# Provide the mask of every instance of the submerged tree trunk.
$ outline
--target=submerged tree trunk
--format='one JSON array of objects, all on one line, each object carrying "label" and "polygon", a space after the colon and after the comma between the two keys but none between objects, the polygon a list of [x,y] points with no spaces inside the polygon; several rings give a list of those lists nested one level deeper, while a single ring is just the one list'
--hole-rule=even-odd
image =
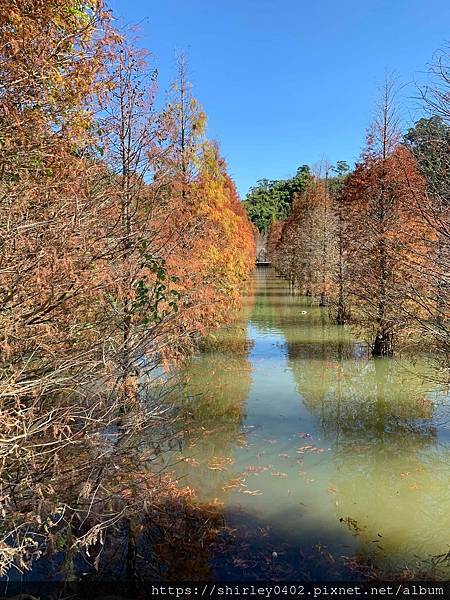
[{"label": "submerged tree trunk", "polygon": [[380,327],[377,332],[372,349],[372,356],[377,357],[392,356],[394,352],[393,336],[393,332],[388,328]]},{"label": "submerged tree trunk", "polygon": [[349,316],[345,301],[344,284],[344,226],[344,216],[343,199],[341,194],[339,199],[338,222],[338,297],[336,317],[336,323],[339,325],[343,325],[348,321]]},{"label": "submerged tree trunk", "polygon": [[388,310],[388,299],[387,288],[388,276],[386,246],[383,235],[379,241],[380,265],[379,294],[378,312],[376,321],[377,325],[376,333],[372,349],[372,355],[380,357],[387,356],[392,356],[394,352],[393,335],[392,326],[387,318]]},{"label": "submerged tree trunk", "polygon": [[131,590],[135,589],[137,572],[136,568],[137,550],[137,546],[136,537],[131,519],[126,519],[127,535],[126,565],[126,580]]},{"label": "submerged tree trunk", "polygon": [[345,307],[344,294],[343,290],[342,279],[339,284],[339,288],[338,301],[336,317],[336,323],[339,325],[343,325],[347,322],[348,318],[347,312]]}]

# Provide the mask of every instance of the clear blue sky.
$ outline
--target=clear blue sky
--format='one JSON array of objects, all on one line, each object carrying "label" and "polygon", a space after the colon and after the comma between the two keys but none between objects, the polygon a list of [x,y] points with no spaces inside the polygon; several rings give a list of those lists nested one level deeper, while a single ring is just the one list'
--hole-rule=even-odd
[{"label": "clear blue sky", "polygon": [[109,5],[124,23],[140,23],[140,43],[154,54],[160,74],[160,91],[167,89],[174,74],[176,50],[184,50],[188,56],[194,92],[208,114],[208,136],[218,140],[242,196],[260,178],[282,178],[290,176],[301,163],[313,164],[324,157],[333,162],[342,159],[351,162],[358,158],[364,139],[365,131],[372,117],[378,89],[387,72],[395,74],[404,87],[401,93],[405,122],[417,115],[417,104],[414,100],[414,81],[422,79],[434,51],[443,47],[450,37],[450,1],[440,0],[110,0]]}]

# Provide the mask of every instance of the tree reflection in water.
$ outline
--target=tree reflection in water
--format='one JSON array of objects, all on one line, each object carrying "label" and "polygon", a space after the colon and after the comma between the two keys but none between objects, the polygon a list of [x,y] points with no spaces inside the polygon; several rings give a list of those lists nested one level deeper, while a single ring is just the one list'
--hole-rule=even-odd
[{"label": "tree reflection in water", "polygon": [[355,343],[349,330],[328,324],[323,313],[294,339],[285,331],[290,366],[304,404],[316,418],[327,442],[331,444],[335,474],[332,485],[336,495],[336,516],[355,533],[358,541],[358,555],[387,572],[398,572],[401,564],[420,572],[433,566],[433,574],[445,577],[449,562],[432,560],[448,544],[450,491],[448,485],[449,449],[438,440],[436,422],[440,417],[442,394],[430,388],[426,362],[385,359],[366,360],[360,346]]}]

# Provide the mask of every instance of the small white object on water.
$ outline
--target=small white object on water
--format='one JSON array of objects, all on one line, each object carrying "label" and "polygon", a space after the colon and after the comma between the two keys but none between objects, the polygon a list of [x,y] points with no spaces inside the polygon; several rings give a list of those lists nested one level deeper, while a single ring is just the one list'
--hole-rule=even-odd
[{"label": "small white object on water", "polygon": [[307,311],[301,311],[301,314],[307,314]]},{"label": "small white object on water", "polygon": [[275,551],[272,552],[272,557],[275,558],[279,557],[278,556],[278,553]]}]

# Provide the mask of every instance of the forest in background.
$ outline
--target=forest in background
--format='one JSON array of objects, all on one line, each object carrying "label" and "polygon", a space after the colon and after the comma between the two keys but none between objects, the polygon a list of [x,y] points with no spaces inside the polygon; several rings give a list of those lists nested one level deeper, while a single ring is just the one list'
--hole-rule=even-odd
[{"label": "forest in background", "polygon": [[136,566],[136,539],[148,520],[169,542],[177,517],[195,530],[195,515],[188,516],[183,501],[192,493],[180,490],[164,472],[150,468],[159,446],[142,448],[137,437],[153,431],[156,441],[170,435],[174,417],[166,400],[171,386],[167,369],[193,352],[206,333],[229,319],[255,260],[254,232],[216,144],[205,137],[206,115],[192,93],[185,57],[180,56],[175,80],[162,109],[157,107],[157,69],[146,53],[135,46],[130,35],[115,28],[113,16],[101,0],[9,0],[0,6],[0,227],[0,344],[1,358],[0,575],[30,569],[34,559],[51,552],[65,552],[64,571],[73,572],[78,555],[97,569],[108,531],[124,540],[127,574],[132,579]]},{"label": "forest in background", "polygon": [[420,92],[426,114],[402,135],[395,99],[396,91],[392,82],[387,81],[381,95],[375,119],[367,133],[366,144],[359,161],[352,170],[343,160],[334,166],[323,160],[314,169],[302,165],[292,179],[277,181],[261,180],[248,194],[244,202],[249,215],[260,232],[268,234],[268,258],[281,274],[286,276],[300,293],[316,299],[321,306],[328,306],[332,319],[338,324],[355,324],[365,331],[373,356],[390,356],[412,346],[433,354],[436,359],[435,378],[445,385],[449,380],[450,338],[449,322],[450,254],[450,77],[446,53],[440,53],[431,69],[429,86]]}]

